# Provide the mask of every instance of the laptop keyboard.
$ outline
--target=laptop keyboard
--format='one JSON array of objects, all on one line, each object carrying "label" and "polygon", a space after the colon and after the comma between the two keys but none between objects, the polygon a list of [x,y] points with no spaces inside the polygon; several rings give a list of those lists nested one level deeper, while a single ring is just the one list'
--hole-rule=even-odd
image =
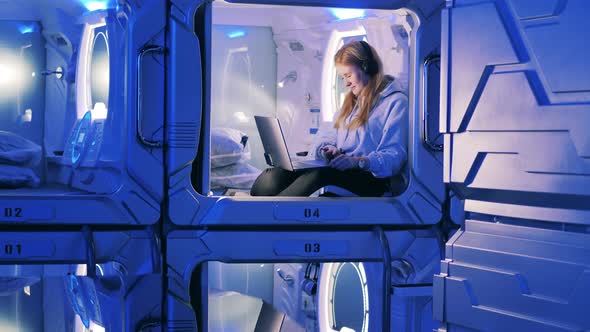
[{"label": "laptop keyboard", "polygon": [[305,167],[309,168],[310,167],[323,167],[327,166],[327,162],[320,160],[304,160],[300,161],[293,161],[292,164],[293,168],[298,169],[296,168],[301,168]]}]

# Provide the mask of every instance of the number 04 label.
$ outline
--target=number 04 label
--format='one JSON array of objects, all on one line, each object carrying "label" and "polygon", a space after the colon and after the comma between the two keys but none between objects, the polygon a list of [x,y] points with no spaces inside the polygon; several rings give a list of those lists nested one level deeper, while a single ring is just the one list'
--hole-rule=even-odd
[{"label": "number 04 label", "polygon": [[350,218],[349,208],[345,205],[340,204],[336,205],[332,204],[328,205],[292,203],[276,203],[274,210],[274,217],[278,220],[290,220],[308,222],[332,220],[342,220],[344,221]]}]

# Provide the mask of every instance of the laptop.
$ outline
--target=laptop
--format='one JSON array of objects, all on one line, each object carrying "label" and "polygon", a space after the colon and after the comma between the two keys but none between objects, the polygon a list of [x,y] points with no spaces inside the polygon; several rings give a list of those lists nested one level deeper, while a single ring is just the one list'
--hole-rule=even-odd
[{"label": "laptop", "polygon": [[262,142],[265,153],[264,154],[266,162],[269,166],[278,167],[290,171],[294,171],[304,169],[326,167],[328,166],[327,162],[323,160],[309,160],[293,161],[290,156],[287,147],[278,118],[261,116],[255,116],[255,120]]}]

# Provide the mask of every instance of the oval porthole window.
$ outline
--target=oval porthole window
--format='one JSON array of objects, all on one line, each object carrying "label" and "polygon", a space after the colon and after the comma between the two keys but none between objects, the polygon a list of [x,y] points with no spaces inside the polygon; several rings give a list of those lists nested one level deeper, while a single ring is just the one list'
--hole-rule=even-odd
[{"label": "oval porthole window", "polygon": [[368,305],[368,293],[366,277],[362,263],[350,263],[336,263],[333,269],[331,269],[331,290],[329,293],[329,303],[331,315],[331,321],[332,329],[336,331],[349,331],[364,332],[368,331],[368,316],[369,312]]},{"label": "oval porthole window", "polygon": [[109,60],[109,56],[108,39],[106,30],[106,26],[95,29],[94,42],[93,40],[92,48],[90,69],[91,81],[91,99],[93,108],[97,103],[101,103],[105,106],[108,106],[109,90],[110,67]]}]

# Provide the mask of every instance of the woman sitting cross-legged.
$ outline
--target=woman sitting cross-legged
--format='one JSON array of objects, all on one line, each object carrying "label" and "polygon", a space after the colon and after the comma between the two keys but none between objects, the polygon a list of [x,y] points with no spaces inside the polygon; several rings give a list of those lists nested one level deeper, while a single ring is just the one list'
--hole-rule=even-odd
[{"label": "woman sitting cross-legged", "polygon": [[382,196],[388,189],[389,178],[400,173],[407,160],[408,122],[408,99],[398,83],[393,77],[384,75],[382,63],[375,50],[366,42],[353,41],[342,47],[335,56],[335,65],[350,91],[346,96],[342,108],[336,116],[334,127],[329,130],[320,130],[319,135],[322,139],[311,152],[317,159],[324,159],[329,162],[328,167],[288,171],[278,168],[268,168],[256,180],[251,190],[252,196],[308,196],[323,187],[330,185],[339,186],[360,196]]}]

